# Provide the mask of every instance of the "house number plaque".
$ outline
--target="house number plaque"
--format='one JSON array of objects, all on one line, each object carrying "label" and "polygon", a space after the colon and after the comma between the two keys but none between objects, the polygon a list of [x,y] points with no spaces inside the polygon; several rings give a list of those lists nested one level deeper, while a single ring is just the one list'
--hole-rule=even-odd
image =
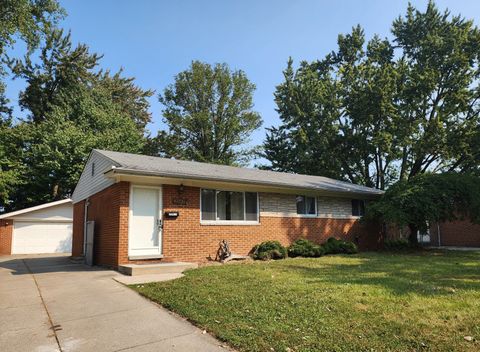
[{"label": "house number plaque", "polygon": [[172,198],[172,203],[173,205],[182,206],[186,206],[187,204],[187,200],[188,199],[179,197],[176,197]]}]

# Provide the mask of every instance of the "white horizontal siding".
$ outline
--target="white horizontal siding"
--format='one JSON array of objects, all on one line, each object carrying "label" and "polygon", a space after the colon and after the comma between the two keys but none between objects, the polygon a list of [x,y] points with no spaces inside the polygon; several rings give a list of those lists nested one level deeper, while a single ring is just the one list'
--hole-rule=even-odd
[{"label": "white horizontal siding", "polygon": [[73,219],[73,207],[71,203],[66,203],[50,207],[14,216],[11,218],[17,221],[32,221],[36,220],[41,221],[54,221],[71,222]]},{"label": "white horizontal siding", "polygon": [[[86,164],[72,196],[72,202],[76,203],[87,198],[96,193],[110,186],[116,182],[104,176],[104,173],[112,168],[112,166],[117,166],[113,161],[94,150],[91,154]],[[92,177],[92,164],[95,163],[94,173]]]}]

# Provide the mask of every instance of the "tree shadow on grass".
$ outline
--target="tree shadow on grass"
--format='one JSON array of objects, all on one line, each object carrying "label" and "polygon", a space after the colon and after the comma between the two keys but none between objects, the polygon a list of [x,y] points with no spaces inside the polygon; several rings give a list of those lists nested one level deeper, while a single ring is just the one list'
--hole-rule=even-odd
[{"label": "tree shadow on grass", "polygon": [[351,263],[337,263],[326,260],[315,263],[316,259],[305,261],[292,260],[277,269],[284,271],[289,271],[293,270],[305,279],[307,284],[312,284],[324,282],[339,285],[367,285],[385,289],[396,295],[402,295],[415,294],[425,296],[451,295],[460,289],[480,291],[480,253],[471,252],[463,253],[433,252],[435,253],[401,254],[361,254],[353,256],[345,256],[353,259]]}]

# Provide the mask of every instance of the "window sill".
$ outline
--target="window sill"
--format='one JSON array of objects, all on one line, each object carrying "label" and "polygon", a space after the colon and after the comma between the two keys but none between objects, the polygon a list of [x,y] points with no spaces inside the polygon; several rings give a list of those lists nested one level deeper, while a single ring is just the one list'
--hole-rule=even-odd
[{"label": "window sill", "polygon": [[200,221],[201,226],[202,225],[211,226],[209,225],[218,226],[225,226],[223,225],[232,226],[256,226],[261,225],[259,221],[240,221],[231,220],[233,221],[225,220],[221,220],[217,221],[213,220],[209,221],[207,220],[205,221]]},{"label": "window sill", "polygon": [[163,255],[161,254],[157,254],[153,255],[129,255],[128,258],[130,260],[143,260],[158,259],[162,259],[163,257]]},{"label": "window sill", "polygon": [[319,213],[318,218],[331,219],[344,219],[349,220],[347,219],[357,220],[361,218],[361,216],[347,215],[340,215],[324,214],[320,214]]}]

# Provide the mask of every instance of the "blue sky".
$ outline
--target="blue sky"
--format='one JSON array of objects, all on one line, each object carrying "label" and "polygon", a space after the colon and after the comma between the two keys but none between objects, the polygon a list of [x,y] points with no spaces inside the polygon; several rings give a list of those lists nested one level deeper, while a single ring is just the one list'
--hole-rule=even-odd
[{"label": "blue sky", "polygon": [[[264,127],[279,124],[273,99],[274,87],[282,81],[282,72],[290,55],[296,61],[317,59],[335,49],[337,34],[349,32],[353,25],[360,24],[365,30],[368,39],[375,33],[383,37],[390,35],[390,25],[394,18],[405,13],[408,2],[403,0],[349,0],[324,1],[302,0],[236,0],[181,0],[177,1],[139,0],[134,1],[120,0],[60,0],[68,15],[60,26],[72,31],[73,41],[87,43],[93,51],[104,54],[101,65],[114,71],[122,67],[126,76],[134,76],[139,86],[156,90],[156,94],[151,100],[153,122],[149,127],[154,135],[159,128],[163,128],[161,110],[156,95],[172,82],[175,74],[187,68],[192,60],[200,60],[211,63],[226,62],[233,68],[244,70],[257,89],[254,97],[255,109],[261,114],[264,121],[263,127],[252,135],[252,144],[260,144],[265,136]],[[470,0],[443,0],[436,3],[442,9],[449,8],[453,14],[461,14],[479,24],[480,1]],[[12,82],[7,93],[15,105],[21,82]],[[418,8],[425,9],[427,0],[411,1]]]}]

